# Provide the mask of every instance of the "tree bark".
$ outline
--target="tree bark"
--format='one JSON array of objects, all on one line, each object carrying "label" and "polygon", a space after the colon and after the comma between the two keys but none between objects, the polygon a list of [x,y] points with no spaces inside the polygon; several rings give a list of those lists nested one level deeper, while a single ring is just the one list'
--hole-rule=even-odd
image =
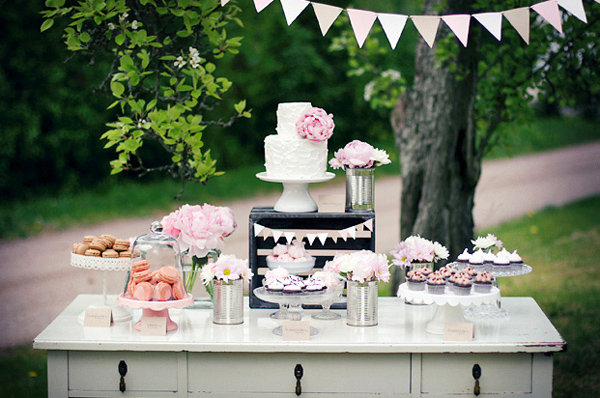
[{"label": "tree bark", "polygon": [[[405,101],[399,101],[397,107],[406,107],[395,112],[404,116],[403,122],[392,121],[397,145],[400,155],[402,186],[400,202],[401,209],[400,226],[401,241],[412,235],[418,235],[440,243],[447,247],[452,258],[469,245],[473,235],[474,223],[472,214],[475,189],[480,176],[481,160],[475,148],[476,142],[473,114],[477,81],[477,43],[472,35],[466,48],[461,45],[453,62],[454,70],[436,58],[436,44],[432,50],[423,40],[418,40],[415,67],[415,78],[413,87]],[[462,0],[447,0],[440,14],[471,13],[469,2]],[[439,10],[441,0],[424,0],[423,15],[435,14],[434,9]],[[402,273],[395,270],[391,294],[395,295]],[[436,43],[448,32],[441,21]]]}]

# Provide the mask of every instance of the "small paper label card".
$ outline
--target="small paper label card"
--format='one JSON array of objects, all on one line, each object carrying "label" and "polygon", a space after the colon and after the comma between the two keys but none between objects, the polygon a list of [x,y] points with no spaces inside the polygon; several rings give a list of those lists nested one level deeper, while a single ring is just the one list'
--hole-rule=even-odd
[{"label": "small paper label card", "polygon": [[85,310],[84,321],[84,327],[110,327],[112,323],[112,311],[110,307],[90,307]]},{"label": "small paper label card", "polygon": [[460,341],[469,342],[473,340],[474,334],[474,324],[470,323],[445,323],[444,328],[443,341]]},{"label": "small paper label card", "polygon": [[318,196],[318,213],[341,213],[345,212],[345,194],[322,194]]},{"label": "small paper label card", "polygon": [[146,336],[166,336],[167,326],[167,317],[142,317],[141,322],[141,335]]},{"label": "small paper label card", "polygon": [[293,321],[287,320],[283,322],[282,328],[283,330],[282,336],[284,341],[306,341],[310,340],[310,328],[309,321]]}]

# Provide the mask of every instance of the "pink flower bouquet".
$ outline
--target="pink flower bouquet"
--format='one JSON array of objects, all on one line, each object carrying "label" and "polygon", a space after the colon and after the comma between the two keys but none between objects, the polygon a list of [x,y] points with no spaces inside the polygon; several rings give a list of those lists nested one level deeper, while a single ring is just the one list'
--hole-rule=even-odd
[{"label": "pink flower bouquet", "polygon": [[248,281],[253,275],[248,265],[248,260],[243,260],[239,259],[234,255],[221,255],[217,261],[204,267],[201,273],[201,277],[205,285],[208,285],[215,278],[224,282],[229,282],[233,280],[242,279]]},{"label": "pink flower bouquet", "polygon": [[328,139],[332,136],[335,125],[333,119],[333,115],[320,108],[311,107],[296,124],[297,131],[300,136],[309,140],[317,142],[324,141]]},{"label": "pink flower bouquet", "polygon": [[354,140],[334,153],[334,158],[331,159],[329,163],[333,169],[358,168],[370,168],[391,163],[389,156],[386,151],[375,148],[369,144],[358,140]]},{"label": "pink flower bouquet", "polygon": [[395,249],[391,251],[393,258],[393,264],[403,268],[414,263],[423,263],[436,262],[442,259],[447,259],[449,255],[448,251],[444,246],[437,242],[433,242],[419,236],[411,236],[396,245]]},{"label": "pink flower bouquet", "polygon": [[330,261],[325,264],[324,271],[334,272],[349,280],[362,283],[370,281],[381,281],[388,282],[390,277],[389,269],[390,265],[385,254],[379,254],[366,250],[345,254],[347,253],[339,253]]}]

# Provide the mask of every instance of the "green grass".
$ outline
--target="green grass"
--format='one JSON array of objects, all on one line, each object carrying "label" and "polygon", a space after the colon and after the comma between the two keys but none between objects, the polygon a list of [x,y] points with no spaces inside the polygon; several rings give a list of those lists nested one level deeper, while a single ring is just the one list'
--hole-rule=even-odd
[{"label": "green grass", "polygon": [[30,346],[24,346],[10,349],[4,349],[0,351],[0,397],[9,398],[34,398],[47,397],[47,374],[46,351],[35,350]]}]

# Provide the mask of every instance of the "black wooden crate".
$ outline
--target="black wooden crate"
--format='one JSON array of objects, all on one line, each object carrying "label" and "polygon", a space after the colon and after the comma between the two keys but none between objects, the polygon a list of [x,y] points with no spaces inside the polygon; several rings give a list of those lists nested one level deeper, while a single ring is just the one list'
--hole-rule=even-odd
[{"label": "black wooden crate", "polygon": [[[305,244],[305,248],[316,258],[315,268],[323,268],[326,262],[332,259],[336,252],[351,252],[365,249],[375,251],[375,215],[374,211],[355,213],[283,213],[274,211],[272,207],[254,207],[250,213],[249,222],[249,260],[251,269],[254,275],[251,280],[249,297],[250,301],[250,308],[277,308],[277,304],[263,301],[254,295],[254,289],[263,285],[264,274],[268,269],[266,262],[266,257],[277,243],[283,244],[287,243],[287,239],[283,233],[276,243],[272,233],[267,233],[266,239],[261,235],[255,237],[255,224],[262,225],[267,231],[292,232],[301,236],[306,234],[306,232],[314,234],[320,231],[340,231],[355,226],[360,226],[364,223],[372,220],[371,230],[363,226],[363,231],[358,231],[354,240],[349,234],[345,241],[337,232],[330,233],[324,245],[317,237],[311,245],[308,238],[304,236],[302,240]],[[331,307],[335,309],[346,308],[346,303],[344,299],[342,302],[336,303]],[[317,306],[305,306],[305,308],[321,308]],[[337,237],[337,242],[332,239]]]}]

